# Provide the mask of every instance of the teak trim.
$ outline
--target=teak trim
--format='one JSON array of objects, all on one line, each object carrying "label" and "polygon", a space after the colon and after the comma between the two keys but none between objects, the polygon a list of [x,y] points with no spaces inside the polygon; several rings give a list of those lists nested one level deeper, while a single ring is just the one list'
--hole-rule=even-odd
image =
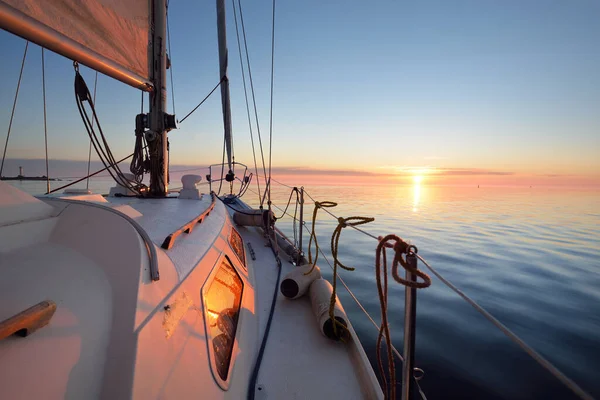
[{"label": "teak trim", "polygon": [[169,235],[165,238],[161,246],[163,249],[168,250],[172,248],[175,240],[181,233],[191,233],[194,227],[197,223],[201,223],[205,217],[207,217],[214,208],[216,200],[216,195],[213,193],[211,193],[212,201],[210,206],[202,213],[184,225],[180,228]]},{"label": "teak trim", "polygon": [[0,340],[4,339],[14,334],[23,337],[28,336],[49,323],[56,310],[57,306],[53,301],[47,300],[39,303],[5,320],[0,322]]}]

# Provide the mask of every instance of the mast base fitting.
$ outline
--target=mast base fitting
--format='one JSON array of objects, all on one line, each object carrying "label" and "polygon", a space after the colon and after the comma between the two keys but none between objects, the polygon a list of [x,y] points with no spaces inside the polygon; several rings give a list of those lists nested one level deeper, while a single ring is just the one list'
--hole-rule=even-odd
[{"label": "mast base fitting", "polygon": [[235,178],[235,176],[234,174],[231,170],[226,174],[225,179],[228,182],[233,182]]},{"label": "mast base fitting", "polygon": [[170,131],[174,129],[177,129],[177,122],[175,116],[175,115],[165,113],[164,116],[164,126],[166,131]]}]

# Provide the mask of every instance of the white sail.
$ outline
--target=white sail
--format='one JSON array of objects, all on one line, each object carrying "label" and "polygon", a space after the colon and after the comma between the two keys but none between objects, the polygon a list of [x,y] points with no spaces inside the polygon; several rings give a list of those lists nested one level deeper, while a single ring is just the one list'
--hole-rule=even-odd
[{"label": "white sail", "polygon": [[0,0],[0,27],[15,34],[124,82],[132,86],[148,90],[151,86],[149,82],[150,75],[148,58],[150,33],[149,28],[150,0]]}]

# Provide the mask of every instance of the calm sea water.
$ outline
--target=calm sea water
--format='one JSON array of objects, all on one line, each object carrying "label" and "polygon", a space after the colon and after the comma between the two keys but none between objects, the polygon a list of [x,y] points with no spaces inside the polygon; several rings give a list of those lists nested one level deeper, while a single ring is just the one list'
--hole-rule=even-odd
[{"label": "calm sea water", "polygon": [[[363,228],[376,235],[394,233],[417,246],[420,254],[448,279],[469,295],[595,397],[600,398],[600,245],[600,191],[590,190],[530,188],[492,188],[436,187],[420,186],[397,186],[307,187],[307,191],[317,200],[338,202],[339,206],[330,210],[340,216],[371,216],[376,220]],[[429,399],[454,398],[533,399],[575,398],[570,392],[453,292],[434,277],[432,287],[418,291],[416,365],[426,371],[421,386]],[[344,229],[340,243],[341,261],[357,269],[352,272],[341,270],[340,274],[376,321],[380,316],[374,270],[375,240],[350,229]],[[344,290],[340,288],[339,295],[375,368],[375,344],[377,332]],[[403,288],[393,283],[389,291],[389,315],[394,343],[397,348],[402,349],[403,309]],[[318,239],[326,253],[330,255],[329,240],[337,222],[320,210],[317,226]],[[276,205],[285,206],[289,194],[289,188],[274,186],[272,198]],[[287,235],[293,236],[291,218],[283,218],[276,223]],[[24,182],[22,188],[32,193],[40,193],[45,185],[35,182]],[[101,179],[92,181],[91,188],[105,193],[110,182]],[[257,196],[249,191],[243,199],[252,204],[257,203]],[[324,261],[319,261],[322,271],[330,278],[331,272]],[[313,205],[307,201],[304,217],[309,220]]]}]

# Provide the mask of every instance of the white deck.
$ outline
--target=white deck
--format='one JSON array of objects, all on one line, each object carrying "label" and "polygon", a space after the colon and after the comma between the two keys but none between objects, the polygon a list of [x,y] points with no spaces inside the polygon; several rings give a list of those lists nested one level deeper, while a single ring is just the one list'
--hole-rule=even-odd
[{"label": "white deck", "polygon": [[[317,321],[312,311],[308,295],[295,300],[286,299],[278,289],[277,302],[268,340],[257,381],[256,399],[358,399],[383,397],[375,375],[352,327],[350,326],[353,340],[348,343],[335,342],[325,337],[319,330]],[[250,242],[256,254],[256,261],[252,261],[252,271],[255,277],[261,341],[270,309],[274,287],[277,277],[277,265],[272,251],[258,229],[238,227],[238,231],[242,234],[245,242]],[[282,278],[295,267],[288,259],[286,255],[282,253]]]},{"label": "white deck", "polygon": [[[205,195],[202,200],[75,197],[80,203],[73,204],[56,199],[44,199],[45,204],[28,199],[24,202],[38,213],[27,221],[23,213],[10,213],[5,222],[0,222],[0,321],[40,301],[48,299],[57,302],[57,310],[50,324],[26,338],[10,338],[0,342],[0,387],[5,398],[218,398],[237,399],[246,397],[249,380],[265,329],[277,276],[277,263],[258,228],[237,227],[245,244],[251,242],[257,260],[252,260],[246,247],[247,270],[241,266],[228,242],[232,224],[226,208],[218,199],[213,211],[188,234],[182,233],[169,251],[159,248],[166,237],[202,213],[211,203],[211,196]],[[334,343],[320,333],[308,299],[288,300],[278,294],[275,312],[257,383],[256,398],[334,399],[363,398],[382,398],[381,389],[355,334],[349,343]],[[200,295],[209,274],[225,255],[231,259],[244,284],[242,303],[227,391],[222,390],[213,378]],[[158,254],[160,281],[150,281],[148,252],[138,232],[124,217],[96,206],[109,207],[132,218],[150,236]],[[189,298],[193,303],[180,319],[172,322],[171,333],[167,336],[165,306],[178,304],[181,298]],[[294,267],[283,257],[283,275]],[[9,206],[18,208],[18,197]]]},{"label": "white deck", "polygon": [[[327,338],[320,332],[307,295],[295,300],[286,299],[279,290],[268,340],[256,385],[262,389],[256,391],[256,399],[358,399],[382,397],[377,381],[356,335],[353,330],[353,340],[348,343],[335,342]],[[256,254],[254,273],[256,277],[258,296],[257,300],[261,327],[261,340],[271,304],[274,284],[277,278],[277,267],[271,249],[264,246],[262,235],[240,228],[246,240],[251,242]],[[296,267],[282,256],[282,277]],[[372,383],[377,385],[373,391]]]}]

